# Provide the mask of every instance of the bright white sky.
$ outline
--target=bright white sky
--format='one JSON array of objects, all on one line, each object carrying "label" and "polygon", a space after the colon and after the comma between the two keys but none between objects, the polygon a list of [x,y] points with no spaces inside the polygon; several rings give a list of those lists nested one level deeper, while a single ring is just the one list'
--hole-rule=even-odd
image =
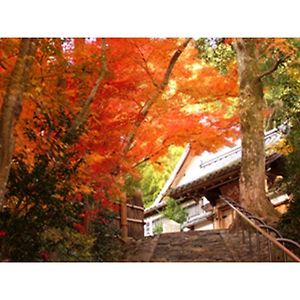
[{"label": "bright white sky", "polygon": [[[10,0],[1,2],[0,37],[159,37],[234,37],[238,36],[257,37],[280,37],[284,36],[299,37],[299,0],[271,1],[253,0],[217,0],[202,1],[196,0],[154,0],[150,1],[132,0],[113,0],[101,1],[89,0],[79,1],[45,0],[41,1],[31,0]],[[293,299],[299,294],[298,287],[299,264],[200,264],[102,264],[29,264],[10,264],[2,263],[0,269],[1,295],[3,299],[85,299],[136,299],[151,300],[155,298],[175,300],[180,299],[244,299]],[[280,283],[277,289],[273,284]]]}]

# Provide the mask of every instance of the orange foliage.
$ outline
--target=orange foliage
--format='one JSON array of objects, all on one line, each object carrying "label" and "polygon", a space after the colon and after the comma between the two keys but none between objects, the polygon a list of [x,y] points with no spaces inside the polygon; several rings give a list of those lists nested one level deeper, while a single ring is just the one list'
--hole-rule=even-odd
[{"label": "orange foliage", "polygon": [[[235,127],[237,120],[236,116],[224,117],[232,103],[232,99],[238,96],[237,72],[235,65],[230,66],[228,74],[223,76],[214,68],[202,65],[197,52],[192,43],[186,48],[175,65],[168,88],[157,100],[137,130],[135,125],[143,106],[156,91],[163,78],[169,63],[170,59],[181,43],[183,39],[107,39],[105,52],[108,74],[102,82],[91,105],[85,132],[81,136],[80,142],[76,147],[77,155],[86,157],[86,161],[79,171],[85,187],[78,188],[78,192],[87,193],[93,190],[98,198],[104,202],[108,199],[123,199],[125,195],[122,189],[124,182],[124,175],[128,173],[137,174],[133,165],[145,157],[150,156],[154,159],[165,153],[170,144],[183,145],[189,142],[198,153],[204,150],[215,150],[222,145],[230,143],[229,138],[238,134]],[[63,107],[69,112],[75,115],[80,112],[103,67],[101,56],[101,39],[92,40],[76,39],[41,39],[33,68],[30,85],[23,103],[23,108],[16,132],[16,152],[26,153],[28,164],[33,164],[33,154],[39,151],[46,151],[49,141],[43,138],[39,144],[28,141],[24,135],[24,128],[32,125],[34,114],[44,109],[50,109],[54,112]],[[0,92],[2,97],[5,87],[5,81],[11,69],[18,40],[0,40],[0,54],[2,58],[8,57],[6,61],[7,69],[0,68],[1,83]],[[217,110],[188,110],[189,105],[208,103],[217,101],[221,104]],[[123,151],[131,132],[135,132],[135,140],[130,151],[125,156]],[[36,132],[37,136],[44,133]]]}]

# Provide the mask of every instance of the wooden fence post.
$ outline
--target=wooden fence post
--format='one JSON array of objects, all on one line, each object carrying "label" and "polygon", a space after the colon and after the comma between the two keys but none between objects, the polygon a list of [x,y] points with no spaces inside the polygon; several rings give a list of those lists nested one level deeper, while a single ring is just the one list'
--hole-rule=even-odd
[{"label": "wooden fence post", "polygon": [[127,212],[127,201],[123,201],[120,206],[120,223],[121,237],[124,242],[127,242],[128,238],[128,229]]}]

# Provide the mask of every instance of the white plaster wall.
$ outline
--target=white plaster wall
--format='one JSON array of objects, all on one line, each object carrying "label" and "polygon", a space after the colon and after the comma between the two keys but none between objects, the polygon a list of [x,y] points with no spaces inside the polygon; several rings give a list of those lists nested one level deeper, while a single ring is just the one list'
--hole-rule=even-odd
[{"label": "white plaster wall", "polygon": [[163,223],[163,233],[176,232],[180,232],[180,226],[181,228],[180,224],[172,220],[165,219]]},{"label": "white plaster wall", "polygon": [[196,231],[207,230],[212,230],[214,229],[213,222],[212,222],[206,221],[208,222],[204,222],[195,226],[194,230]]}]

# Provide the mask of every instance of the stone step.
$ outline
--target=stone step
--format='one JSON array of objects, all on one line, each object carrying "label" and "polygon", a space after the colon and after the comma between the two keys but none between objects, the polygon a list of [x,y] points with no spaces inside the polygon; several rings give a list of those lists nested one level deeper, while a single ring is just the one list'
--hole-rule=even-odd
[{"label": "stone step", "polygon": [[[226,230],[208,230],[206,231],[193,231],[187,232],[167,233],[130,242],[124,247],[124,254],[121,261],[134,262],[262,262],[269,261],[268,247],[268,243],[262,236],[258,236],[254,233],[245,232],[243,237],[242,231],[233,233]],[[283,261],[283,257],[278,257],[278,261]]]},{"label": "stone step", "polygon": [[193,232],[180,233],[166,234],[162,234],[158,240],[156,248],[150,261],[157,262],[165,261],[168,262],[194,262],[201,261],[205,262],[214,261],[234,261],[234,259],[229,251],[227,251],[225,243],[222,240],[220,232],[217,231],[213,232],[198,232]]}]

